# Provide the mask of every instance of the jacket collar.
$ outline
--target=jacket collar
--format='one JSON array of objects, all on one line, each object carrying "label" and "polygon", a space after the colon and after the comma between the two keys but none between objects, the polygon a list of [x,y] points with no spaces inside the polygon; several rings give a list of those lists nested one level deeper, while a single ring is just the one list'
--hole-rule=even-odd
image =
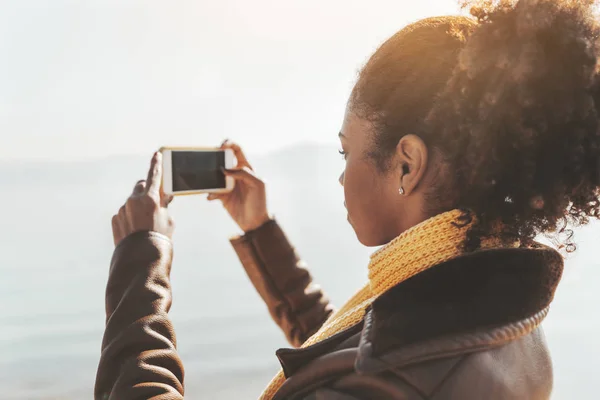
[{"label": "jacket collar", "polygon": [[300,349],[280,349],[277,353],[285,373],[289,376],[315,358],[332,351],[350,337],[360,332],[360,340],[356,369],[366,373],[378,371],[393,361],[395,365],[412,363],[429,358],[478,350],[506,343],[530,332],[538,326],[546,315],[563,270],[563,259],[557,251],[542,245],[538,245],[534,248],[513,248],[482,250],[467,254],[439,264],[397,285],[379,297],[372,305],[363,322],[314,345]]},{"label": "jacket collar", "polygon": [[410,363],[429,358],[434,352],[436,357],[481,350],[490,347],[501,345],[529,333],[537,327],[546,316],[563,271],[563,259],[557,251],[542,245],[532,248],[482,250],[462,256],[439,265],[412,278],[395,287],[377,299],[367,314],[361,336],[356,368],[365,372],[379,369],[379,363],[393,359],[395,365]]}]

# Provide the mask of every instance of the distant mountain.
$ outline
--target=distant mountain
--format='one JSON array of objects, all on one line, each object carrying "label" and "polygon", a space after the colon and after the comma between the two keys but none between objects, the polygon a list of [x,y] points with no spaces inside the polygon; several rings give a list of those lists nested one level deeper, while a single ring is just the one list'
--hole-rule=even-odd
[{"label": "distant mountain", "polygon": [[[0,161],[0,188],[19,187],[66,185],[71,187],[92,182],[99,184],[106,184],[124,179],[133,179],[133,183],[145,174],[148,166],[149,156],[131,155],[133,156],[115,156],[85,161],[74,161],[70,162],[56,161]],[[336,147],[306,143],[288,147],[260,156],[247,155],[250,160],[260,171],[273,176],[286,176],[288,180],[303,180],[310,176],[334,174],[334,170],[341,170],[343,164],[338,162]]]}]

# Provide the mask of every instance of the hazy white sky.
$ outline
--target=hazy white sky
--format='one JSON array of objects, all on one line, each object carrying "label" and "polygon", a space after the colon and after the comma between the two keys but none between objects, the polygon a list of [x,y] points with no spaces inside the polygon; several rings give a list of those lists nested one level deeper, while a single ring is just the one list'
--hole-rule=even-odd
[{"label": "hazy white sky", "polygon": [[460,12],[454,0],[195,0],[11,0],[0,1],[0,159],[78,159],[128,153],[148,153],[162,145],[217,145],[225,136],[237,140],[251,152],[261,152],[302,141],[335,142],[347,98],[358,69],[379,44],[406,24],[422,17]]}]

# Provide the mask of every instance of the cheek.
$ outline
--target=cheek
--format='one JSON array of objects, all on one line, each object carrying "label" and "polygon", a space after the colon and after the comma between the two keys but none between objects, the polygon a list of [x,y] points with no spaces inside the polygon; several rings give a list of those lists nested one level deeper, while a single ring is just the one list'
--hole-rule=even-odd
[{"label": "cheek", "polygon": [[354,163],[348,162],[344,175],[344,194],[349,216],[355,229],[369,229],[366,225],[377,224],[376,214],[383,200],[380,183],[374,174],[366,163]]},{"label": "cheek", "polygon": [[355,178],[352,172],[352,165],[347,162],[345,168],[340,178],[340,183],[342,184],[343,188],[345,205],[348,210],[348,213],[350,213],[350,209],[354,202],[356,187],[358,186]]},{"label": "cheek", "polygon": [[362,172],[360,168],[356,164],[349,161],[346,165],[343,175],[343,182],[344,192],[345,198],[347,205],[355,204],[360,191],[360,187],[362,186]]}]

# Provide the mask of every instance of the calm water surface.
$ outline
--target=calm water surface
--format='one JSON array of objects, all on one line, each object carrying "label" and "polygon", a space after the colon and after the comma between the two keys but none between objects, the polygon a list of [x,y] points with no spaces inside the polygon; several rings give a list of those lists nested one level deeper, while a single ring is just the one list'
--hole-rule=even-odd
[{"label": "calm water surface", "polygon": [[[104,322],[104,290],[112,248],[109,219],[145,169],[145,159],[115,160],[108,165],[88,163],[72,165],[28,166],[19,179],[15,178],[14,166],[0,166],[0,209],[4,210],[0,232],[0,384],[3,400],[91,399]],[[176,201],[172,210],[177,222],[175,261],[172,276],[174,292],[172,315],[178,334],[179,349],[186,365],[187,398],[195,399],[256,398],[279,366],[273,352],[287,343],[271,321],[264,305],[250,284],[227,240],[236,230],[219,206],[195,197]],[[261,160],[269,185],[271,207],[319,281],[336,304],[340,304],[366,281],[366,267],[371,250],[359,246],[345,220],[341,191],[335,183],[339,165],[315,156],[311,165],[300,174],[286,168],[290,157],[304,157],[304,152],[293,152]],[[554,399],[596,399],[596,374],[600,369],[600,316],[598,312],[600,267],[600,223],[577,232],[578,252],[567,260],[567,270],[551,312],[545,323],[546,335],[554,358],[555,378]]]}]

